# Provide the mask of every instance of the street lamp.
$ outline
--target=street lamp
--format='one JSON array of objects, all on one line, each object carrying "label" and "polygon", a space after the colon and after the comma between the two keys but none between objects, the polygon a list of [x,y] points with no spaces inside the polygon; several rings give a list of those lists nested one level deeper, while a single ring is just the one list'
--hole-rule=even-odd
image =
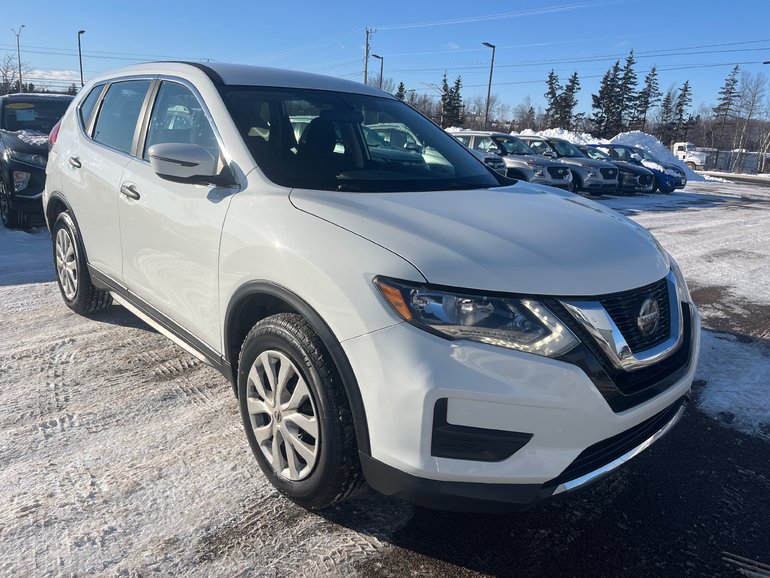
[{"label": "street lamp", "polygon": [[380,60],[380,70],[379,85],[379,89],[382,89],[383,73],[384,58],[383,57],[376,54],[372,54],[372,57]]},{"label": "street lamp", "polygon": [[484,130],[487,130],[488,126],[489,110],[490,106],[491,92],[492,77],[493,73],[494,61],[496,45],[486,42],[481,43],[487,47],[492,49],[492,53],[490,69],[486,107],[484,127]]},{"label": "street lamp", "polygon": [[81,48],[81,35],[87,31],[80,29],[77,34],[78,42],[78,51],[79,57],[80,73],[81,87],[84,85],[83,76],[82,53]]},{"label": "street lamp", "polygon": [[22,24],[18,31],[12,28],[12,32],[16,35],[17,43],[17,51],[19,74],[19,88],[18,92],[21,93],[22,91],[22,68],[20,56],[20,42],[19,38],[22,30],[26,25]]}]

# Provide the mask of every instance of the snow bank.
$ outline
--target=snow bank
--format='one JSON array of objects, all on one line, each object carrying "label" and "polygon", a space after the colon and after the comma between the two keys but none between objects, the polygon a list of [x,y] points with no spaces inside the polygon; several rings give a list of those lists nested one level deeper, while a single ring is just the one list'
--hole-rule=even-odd
[{"label": "snow bank", "polygon": [[688,167],[680,160],[675,157],[672,152],[653,136],[640,131],[631,131],[616,135],[610,142],[614,144],[618,144],[641,147],[647,150],[662,162],[666,164],[673,164],[682,169],[685,173],[688,181],[698,181],[711,180],[706,177],[697,173]]},{"label": "snow bank", "polygon": [[517,134],[525,136],[539,136],[551,138],[558,138],[566,140],[576,145],[601,144],[610,142],[604,139],[597,138],[588,133],[580,133],[568,131],[560,128],[554,128],[537,132],[530,129],[526,129]]}]

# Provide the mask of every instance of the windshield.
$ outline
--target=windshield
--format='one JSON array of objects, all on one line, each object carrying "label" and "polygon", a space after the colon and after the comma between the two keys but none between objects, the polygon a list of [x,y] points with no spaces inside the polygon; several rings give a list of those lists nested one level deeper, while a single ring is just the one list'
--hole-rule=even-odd
[{"label": "windshield", "polygon": [[579,149],[569,142],[555,139],[553,140],[549,140],[549,142],[556,151],[559,156],[570,157],[582,157],[586,156],[582,154]]},{"label": "windshield", "polygon": [[459,143],[433,123],[400,101],[388,98],[318,90],[231,86],[221,89],[226,105],[247,146],[259,167],[271,181],[286,187],[364,192],[388,192],[486,188],[501,186],[502,182]]},{"label": "windshield", "polygon": [[579,149],[583,152],[590,158],[597,160],[609,161],[611,162],[613,160],[611,156],[603,151],[593,147],[587,147]]},{"label": "windshield", "polygon": [[56,98],[44,99],[31,97],[27,100],[14,99],[5,103],[0,120],[0,128],[9,131],[17,131],[26,130],[40,132],[48,134],[56,123],[60,120],[67,108],[71,99],[63,98]]},{"label": "windshield", "polygon": [[645,149],[638,147],[632,147],[634,152],[638,153],[643,159],[660,164],[660,161]]},{"label": "windshield", "polygon": [[536,153],[522,141],[514,137],[495,136],[494,138],[495,142],[503,148],[506,153],[516,155],[535,155]]}]

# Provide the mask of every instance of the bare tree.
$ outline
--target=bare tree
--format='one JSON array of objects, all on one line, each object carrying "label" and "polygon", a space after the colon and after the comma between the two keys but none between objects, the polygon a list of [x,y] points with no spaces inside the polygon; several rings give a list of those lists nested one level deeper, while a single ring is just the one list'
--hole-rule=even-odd
[{"label": "bare tree", "polygon": [[756,118],[761,112],[761,108],[764,103],[766,93],[767,79],[764,73],[759,73],[755,76],[745,70],[741,75],[740,88],[740,97],[738,105],[738,123],[733,144],[733,148],[738,150],[733,165],[733,170],[739,170],[742,165],[752,128],[756,123]]}]

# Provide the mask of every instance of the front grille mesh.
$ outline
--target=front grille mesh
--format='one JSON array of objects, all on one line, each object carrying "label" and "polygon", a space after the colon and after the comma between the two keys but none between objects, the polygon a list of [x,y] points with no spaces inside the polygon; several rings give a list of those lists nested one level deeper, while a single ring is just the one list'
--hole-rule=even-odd
[{"label": "front grille mesh", "polygon": [[557,179],[564,179],[568,176],[569,170],[565,167],[548,167],[548,172],[552,178]]},{"label": "front grille mesh", "polygon": [[[621,332],[632,351],[636,354],[647,350],[665,341],[670,335],[670,325],[671,319],[667,282],[665,278],[653,284],[634,290],[611,295],[598,299]],[[653,298],[657,303],[659,308],[660,316],[656,329],[649,335],[643,335],[637,324],[638,318],[642,304],[648,298]]]},{"label": "front grille mesh", "polygon": [[617,178],[617,169],[603,168],[601,169],[600,169],[602,176],[606,179],[613,179]]}]

